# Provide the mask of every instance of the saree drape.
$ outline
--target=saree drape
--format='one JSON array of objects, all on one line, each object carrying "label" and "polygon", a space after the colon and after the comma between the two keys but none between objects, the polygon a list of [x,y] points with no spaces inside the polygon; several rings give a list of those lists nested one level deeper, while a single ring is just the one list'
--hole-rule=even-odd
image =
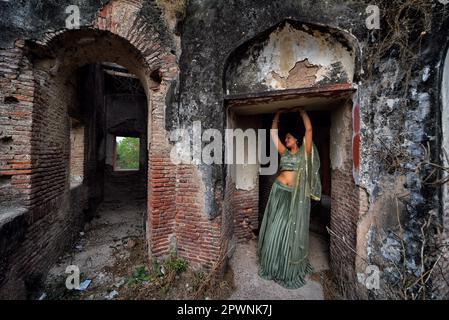
[{"label": "saree drape", "polygon": [[258,244],[259,274],[262,278],[273,280],[287,288],[294,289],[304,285],[306,275],[314,271],[309,262],[309,224],[311,200],[319,201],[321,197],[321,184],[319,172],[320,166],[320,161],[317,149],[314,143],[310,156],[305,152],[304,141],[300,149],[297,175],[293,186],[286,186],[276,180],[271,190],[261,225]]}]

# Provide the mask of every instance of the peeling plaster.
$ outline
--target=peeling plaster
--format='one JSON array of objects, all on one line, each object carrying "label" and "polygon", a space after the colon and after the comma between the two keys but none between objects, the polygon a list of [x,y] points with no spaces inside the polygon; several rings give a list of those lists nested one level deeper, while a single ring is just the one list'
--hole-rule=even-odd
[{"label": "peeling plaster", "polygon": [[207,187],[204,182],[205,180],[203,171],[201,170],[197,167],[192,165],[193,171],[193,176],[196,176],[196,180],[199,184],[199,192],[196,193],[197,199],[197,203],[200,207],[201,213],[202,211],[204,215],[205,213],[209,219],[213,217],[207,213],[209,212],[205,210],[205,209],[207,205],[206,202],[207,201],[205,196],[202,196],[208,194],[213,191],[209,187],[209,193],[207,193],[206,191]]},{"label": "peeling plaster", "polygon": [[236,165],[236,189],[248,191],[252,190],[255,188],[257,184],[257,180],[259,172],[259,166],[257,165]]},{"label": "peeling plaster", "polygon": [[329,35],[325,35],[317,31],[312,35],[308,33],[294,28],[288,22],[285,27],[277,30],[271,34],[268,42],[260,54],[257,63],[262,67],[258,75],[260,80],[266,79],[270,71],[274,71],[282,77],[288,77],[290,72],[295,66],[298,61],[303,61],[307,59],[311,65],[318,67],[317,77],[316,82],[323,80],[326,76],[330,76],[332,69],[332,64],[341,62],[348,76],[350,82],[352,82],[352,76],[354,73],[354,60],[346,49],[341,44],[337,43],[332,45],[328,43]]},{"label": "peeling plaster", "polygon": [[271,33],[265,41],[251,45],[246,52],[246,58],[239,60],[237,65],[232,66],[228,75],[227,89],[231,93],[241,92],[253,87],[262,87],[266,90],[277,90],[312,86],[322,83],[341,83],[345,82],[352,83],[355,65],[355,59],[353,54],[330,34],[314,31],[305,31],[296,29],[291,24],[287,23]]},{"label": "peeling plaster", "polygon": [[[235,182],[236,189],[248,191],[252,190],[257,187],[257,183],[259,174],[259,164],[235,164],[230,166],[234,169],[232,169],[232,181]],[[255,116],[249,117],[236,117],[233,122],[233,128],[236,129],[238,128],[244,131],[248,129],[256,129],[260,128],[260,121],[259,117]],[[249,159],[249,145],[245,141],[244,154],[245,159]],[[236,144],[234,144],[234,160],[236,156],[235,152]]]},{"label": "peeling plaster", "polygon": [[295,67],[289,71],[287,78],[281,76],[273,70],[269,76],[270,80],[269,80],[272,87],[278,89],[288,89],[302,87],[310,87],[314,85],[316,81],[319,67],[309,63],[308,58],[302,61],[296,62]]},{"label": "peeling plaster", "polygon": [[[358,255],[356,264],[359,271],[363,270],[366,265],[363,259],[370,259],[377,254],[375,244],[382,239],[385,235],[382,231],[390,228],[395,229],[398,224],[398,218],[397,213],[400,213],[399,219],[403,219],[402,214],[404,206],[400,201],[396,202],[396,196],[406,193],[405,185],[406,177],[401,176],[394,178],[385,177],[379,183],[383,190],[390,190],[380,195],[378,199],[370,205],[368,211],[365,215],[361,216],[357,224],[357,251]],[[387,238],[386,242],[380,249],[380,253],[389,261],[396,259],[397,255],[396,249],[391,243],[395,240]]]}]

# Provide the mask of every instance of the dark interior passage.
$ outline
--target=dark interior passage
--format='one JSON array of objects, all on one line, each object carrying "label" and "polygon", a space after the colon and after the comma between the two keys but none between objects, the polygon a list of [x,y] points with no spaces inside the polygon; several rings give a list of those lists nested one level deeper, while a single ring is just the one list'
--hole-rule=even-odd
[{"label": "dark interior passage", "polygon": [[[78,182],[87,185],[91,214],[105,200],[115,201],[120,200],[145,200],[147,187],[147,165],[148,159],[146,147],[147,143],[147,107],[146,96],[138,78],[119,65],[108,63],[86,65],[76,72],[77,92],[78,99],[70,109],[70,116],[77,125],[72,127],[72,137],[81,125],[84,129],[82,142],[79,138],[77,143],[72,142],[71,159],[71,174]],[[139,138],[138,163],[136,170],[124,171],[115,170],[116,150],[118,146],[116,142],[118,136]],[[85,168],[82,180],[77,172],[81,166]]]}]

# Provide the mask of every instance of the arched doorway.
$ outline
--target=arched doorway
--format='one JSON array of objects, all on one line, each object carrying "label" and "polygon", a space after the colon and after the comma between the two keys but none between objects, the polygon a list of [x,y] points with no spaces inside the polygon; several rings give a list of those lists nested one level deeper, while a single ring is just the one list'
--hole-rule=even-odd
[{"label": "arched doorway", "polygon": [[[20,49],[13,50],[23,62],[18,72],[15,89],[11,94],[21,95],[26,100],[23,104],[17,99],[11,99],[11,103],[24,110],[20,115],[26,133],[18,148],[11,148],[11,154],[18,162],[15,166],[21,170],[7,171],[11,187],[24,208],[11,224],[17,236],[8,245],[4,262],[4,277],[1,282],[0,297],[25,297],[46,274],[56,260],[79,234],[80,228],[86,215],[83,209],[96,207],[102,198],[102,184],[88,177],[90,173],[105,172],[90,164],[77,165],[75,159],[81,159],[78,164],[90,159],[95,150],[82,150],[90,136],[95,136],[96,122],[88,126],[80,120],[79,105],[95,99],[81,101],[77,96],[78,76],[82,68],[100,68],[107,62],[124,69],[112,71],[132,75],[143,88],[145,110],[144,119],[144,133],[138,131],[142,140],[148,140],[141,143],[143,158],[140,177],[145,185],[141,190],[148,214],[146,219],[145,244],[149,256],[165,254],[168,250],[167,235],[162,236],[157,230],[173,225],[170,217],[159,222],[160,203],[153,200],[163,197],[174,207],[174,184],[163,189],[154,188],[151,177],[158,174],[163,168],[152,166],[151,157],[164,158],[163,152],[169,153],[170,146],[165,136],[165,98],[168,88],[167,83],[177,76],[177,66],[174,56],[154,33],[153,29],[137,15],[139,8],[138,4],[114,2],[107,5],[99,12],[91,27],[74,30],[64,30],[47,34],[41,39],[20,41]],[[134,123],[128,121],[125,132],[114,131],[110,134],[135,137]],[[72,188],[75,184],[88,184],[88,188]],[[99,196],[90,199],[88,190]],[[168,181],[174,180],[169,171],[166,175]],[[97,147],[102,143],[100,138]]]},{"label": "arched doorway", "polygon": [[[73,239],[72,245],[50,270],[45,283],[47,298],[58,298],[72,293],[59,285],[65,282],[65,269],[71,265],[76,266],[83,275],[81,280],[93,282],[89,287],[89,295],[95,298],[106,298],[108,293],[105,289],[117,283],[121,273],[133,273],[129,270],[135,265],[146,265],[148,260],[146,248],[147,194],[148,173],[147,130],[147,99],[140,81],[124,67],[109,62],[84,65],[79,68],[69,77],[68,86],[60,89],[61,95],[70,97],[67,108],[69,118],[70,142],[67,146],[69,150],[69,186],[67,207],[60,209],[60,215],[69,220],[73,230],[81,230],[78,235],[72,233]],[[62,105],[48,107],[54,110]]]},{"label": "arched doorway", "polygon": [[[151,94],[148,85],[147,67],[138,50],[123,39],[107,31],[77,30],[64,33],[54,38],[46,45],[53,53],[54,59],[37,59],[34,64],[35,73],[42,77],[36,88],[37,101],[34,114],[31,157],[38,166],[30,187],[41,186],[44,179],[47,183],[35,196],[42,205],[53,207],[49,213],[53,219],[48,228],[49,233],[54,236],[59,252],[67,250],[60,263],[50,269],[47,285],[64,282],[66,265],[76,265],[86,278],[92,280],[91,290],[102,285],[112,285],[116,279],[113,273],[103,271],[108,267],[112,268],[119,256],[132,256],[128,243],[141,250],[142,263],[148,263],[146,229],[147,222],[148,146],[148,134]],[[127,147],[124,142],[136,140],[138,146],[136,150],[128,148],[121,155],[122,146]],[[137,161],[132,168],[122,167],[123,160]],[[124,159],[125,155],[137,159]]]}]

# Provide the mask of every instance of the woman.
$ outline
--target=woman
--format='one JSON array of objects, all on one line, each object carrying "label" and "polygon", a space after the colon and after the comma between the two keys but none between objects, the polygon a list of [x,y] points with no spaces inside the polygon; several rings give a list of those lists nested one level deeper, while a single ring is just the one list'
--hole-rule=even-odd
[{"label": "woman", "polygon": [[260,229],[258,247],[258,253],[260,265],[258,274],[265,279],[273,280],[285,287],[291,289],[299,288],[305,284],[305,276],[313,271],[308,259],[308,254],[310,203],[311,199],[319,201],[321,196],[321,186],[319,174],[320,161],[316,147],[312,140],[312,127],[311,122],[306,112],[302,108],[298,109],[305,127],[305,136],[301,138],[298,133],[291,132],[286,135],[285,146],[280,140],[277,133],[280,114],[286,110],[278,111],[273,119],[271,136],[281,157],[280,166],[280,173],[272,187]]}]

